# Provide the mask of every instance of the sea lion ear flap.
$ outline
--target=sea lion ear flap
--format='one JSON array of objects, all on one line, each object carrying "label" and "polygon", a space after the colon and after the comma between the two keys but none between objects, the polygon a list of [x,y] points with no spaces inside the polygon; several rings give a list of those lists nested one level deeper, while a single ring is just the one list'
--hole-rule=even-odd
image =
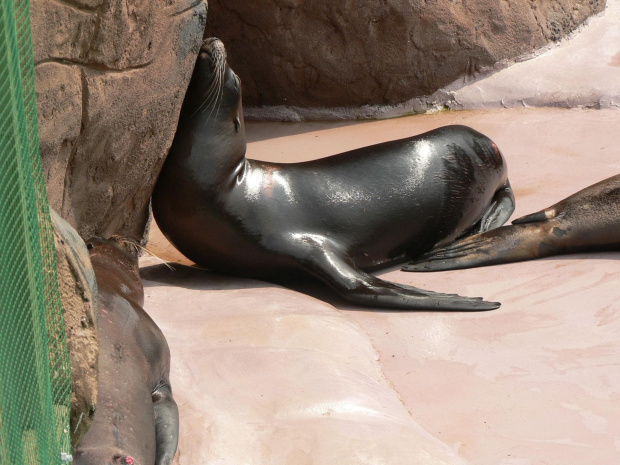
[{"label": "sea lion ear flap", "polygon": [[238,133],[240,128],[240,120],[238,116],[236,116],[234,120],[235,130],[236,133]]}]

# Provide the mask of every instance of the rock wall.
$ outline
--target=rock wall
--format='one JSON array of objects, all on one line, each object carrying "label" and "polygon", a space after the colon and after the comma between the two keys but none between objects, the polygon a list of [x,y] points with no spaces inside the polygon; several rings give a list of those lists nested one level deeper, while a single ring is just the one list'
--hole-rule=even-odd
[{"label": "rock wall", "polygon": [[147,223],[149,199],[174,134],[180,108],[202,38],[206,19],[207,0],[168,0],[161,2],[142,0],[32,0],[31,5],[40,141],[49,199],[52,207],[76,229],[82,237],[119,235],[141,240]]},{"label": "rock wall", "polygon": [[72,372],[72,390],[70,424],[71,441],[74,447],[78,444],[92,423],[98,402],[98,355],[99,351],[96,308],[97,284],[86,245],[73,228],[52,209],[51,218],[53,222],[60,292],[64,311],[64,318]]},{"label": "rock wall", "polygon": [[605,0],[345,0],[335,2],[331,0],[271,0],[259,2],[240,0],[211,0],[207,30],[209,34],[221,38],[227,46],[230,64],[243,81],[245,106],[284,105],[304,107],[340,107],[397,104],[413,98],[428,95],[460,78],[471,79],[483,68],[537,49],[568,34],[588,17],[604,8]]}]

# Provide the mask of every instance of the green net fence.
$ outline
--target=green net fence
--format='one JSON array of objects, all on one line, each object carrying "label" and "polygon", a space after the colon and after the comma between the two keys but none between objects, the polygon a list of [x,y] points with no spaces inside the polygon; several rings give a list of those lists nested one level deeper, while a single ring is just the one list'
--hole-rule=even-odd
[{"label": "green net fence", "polygon": [[54,241],[39,151],[29,4],[27,0],[0,0],[0,464],[23,465],[70,463],[69,419],[71,392],[71,378],[61,303],[58,287]]}]

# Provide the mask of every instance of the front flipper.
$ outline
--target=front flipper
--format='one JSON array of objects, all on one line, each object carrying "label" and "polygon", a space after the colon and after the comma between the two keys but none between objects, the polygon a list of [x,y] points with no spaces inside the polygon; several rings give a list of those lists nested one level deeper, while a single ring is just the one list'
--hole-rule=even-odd
[{"label": "front flipper", "polygon": [[417,260],[402,267],[403,271],[439,271],[461,269],[530,260],[557,254],[560,250],[556,243],[555,235],[548,233],[552,227],[540,213],[526,216],[528,222],[522,221],[511,226],[506,226],[459,240],[447,246],[435,249],[428,253],[423,255]]},{"label": "front flipper", "polygon": [[168,465],[171,463],[178,446],[179,430],[179,417],[177,405],[173,397],[169,383],[163,381],[155,390],[152,394],[155,422],[156,444],[156,458],[155,465]]},{"label": "front flipper", "polygon": [[363,306],[407,310],[443,310],[476,311],[497,309],[501,304],[494,302],[487,302],[479,298],[464,297],[454,294],[437,293],[401,284],[385,281],[362,271],[356,268],[352,260],[344,254],[330,241],[320,236],[303,234],[298,236],[295,246],[298,259],[304,269],[327,284],[340,295],[347,300]]}]

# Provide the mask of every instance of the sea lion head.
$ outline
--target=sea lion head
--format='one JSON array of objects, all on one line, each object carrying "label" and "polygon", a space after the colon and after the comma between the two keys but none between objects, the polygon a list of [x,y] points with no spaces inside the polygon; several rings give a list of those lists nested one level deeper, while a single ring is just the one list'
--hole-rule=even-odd
[{"label": "sea lion head", "polygon": [[223,42],[215,37],[204,39],[201,47],[183,106],[184,113],[190,112],[191,117],[207,115],[207,121],[212,118],[220,120],[230,115],[237,131],[241,122],[237,121],[241,112],[241,83],[239,78],[230,67],[227,62],[227,53]]},{"label": "sea lion head", "polygon": [[86,243],[98,282],[98,286],[101,290],[103,279],[107,284],[109,288],[118,288],[119,295],[132,298],[142,304],[144,297],[142,283],[140,278],[138,258],[139,252],[137,243],[129,239],[114,236],[108,239],[93,237],[87,240]]}]

